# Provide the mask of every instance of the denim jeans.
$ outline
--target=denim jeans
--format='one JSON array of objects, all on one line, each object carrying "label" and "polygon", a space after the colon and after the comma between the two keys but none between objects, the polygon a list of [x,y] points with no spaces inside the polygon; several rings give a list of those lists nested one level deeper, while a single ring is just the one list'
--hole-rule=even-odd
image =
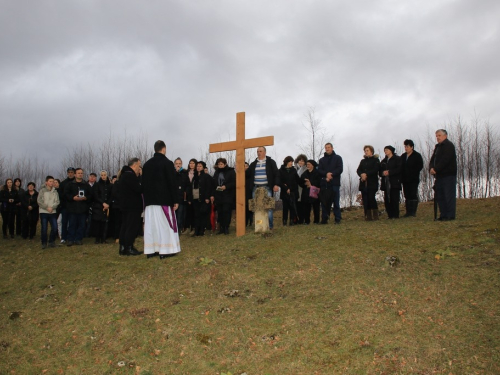
[{"label": "denim jeans", "polygon": [[186,205],[181,200],[181,204],[180,202],[176,211],[175,211],[177,222],[178,229],[179,233],[182,229],[184,229],[184,220],[186,212]]},{"label": "denim jeans", "polygon": [[[328,189],[333,191],[333,202],[332,202],[334,207],[333,211],[335,219],[335,222],[339,222],[341,221],[340,198],[340,186],[334,186],[330,185],[329,184]],[[322,210],[322,219],[323,221],[328,220],[330,215],[331,207],[326,207],[322,202],[321,206]],[[322,188],[324,188],[323,185]]]},{"label": "denim jeans", "polygon": [[76,241],[82,241],[84,234],[86,221],[87,217],[87,213],[68,213],[69,219],[68,217],[69,224],[67,241],[73,242]]},{"label": "denim jeans", "polygon": [[[252,198],[255,198],[255,190],[260,187],[261,187],[265,188],[269,197],[272,197],[273,195],[272,189],[268,186],[261,186],[255,185],[252,191]],[[272,229],[273,229],[273,211],[271,208],[269,211],[268,209],[269,228]]]},{"label": "denim jeans", "polygon": [[57,214],[55,213],[51,214],[47,213],[40,213],[41,229],[41,244],[47,244],[47,235],[48,223],[50,222],[51,229],[49,237],[49,243],[53,243],[57,236],[58,231],[57,224]]}]

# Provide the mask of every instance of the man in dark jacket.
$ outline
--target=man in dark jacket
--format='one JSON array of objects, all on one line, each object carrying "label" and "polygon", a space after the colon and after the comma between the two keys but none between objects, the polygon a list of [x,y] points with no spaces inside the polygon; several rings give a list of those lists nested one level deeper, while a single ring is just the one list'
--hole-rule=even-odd
[{"label": "man in dark jacket", "polygon": [[176,215],[178,226],[178,230],[179,234],[184,233],[184,221],[186,212],[187,198],[187,190],[190,183],[187,171],[182,167],[182,160],[179,156],[174,162],[174,166],[176,171],[176,178],[177,192],[179,201],[179,205],[176,211]]},{"label": "man in dark jacket", "polygon": [[84,235],[86,218],[88,214],[89,206],[88,202],[91,195],[91,189],[89,184],[83,180],[83,168],[77,168],[75,172],[75,179],[66,185],[64,189],[66,201],[66,206],[68,214],[68,223],[69,221],[67,240],[67,246],[72,246],[73,244],[82,245],[82,240]]},{"label": "man in dark jacket", "polygon": [[144,164],[142,182],[145,208],[144,247],[144,252],[148,258],[154,257],[158,251],[161,259],[177,254],[180,250],[180,245],[178,233],[177,222],[175,214],[179,204],[179,197],[177,191],[175,169],[173,163],[165,156],[166,152],[166,146],[164,142],[160,140],[155,143],[154,147],[155,155]]},{"label": "man in dark jacket", "polygon": [[[257,159],[252,162],[246,172],[246,179],[253,184],[252,197],[254,196],[255,189],[259,187],[265,187],[268,193],[268,196],[272,197],[274,193],[279,191],[280,180],[279,171],[275,161],[266,155],[266,148],[262,146],[257,148]],[[273,230],[273,210],[268,210],[269,228]]]},{"label": "man in dark jacket", "polygon": [[439,221],[455,220],[456,212],[456,194],[457,172],[457,158],[454,144],[447,139],[447,131],[443,129],[436,130],[437,143],[429,164],[430,172],[435,178],[435,199],[439,207],[440,214]]},{"label": "man in dark jacket", "polygon": [[114,183],[118,186],[117,190],[118,194],[116,197],[121,209],[121,226],[119,236],[119,240],[120,246],[119,251],[119,255],[137,255],[141,254],[134,246],[134,242],[141,228],[142,222],[141,215],[143,211],[142,188],[140,179],[141,163],[138,158],[131,158],[127,165],[123,167],[120,173],[120,178]]},{"label": "man in dark jacket", "polygon": [[[318,171],[322,179],[320,189],[324,192],[319,194],[325,194],[325,192],[331,190],[333,193],[333,202],[334,208],[335,224],[340,224],[341,220],[340,201],[340,187],[341,175],[343,171],[343,162],[341,157],[334,152],[333,145],[330,143],[326,143],[324,156],[319,160]],[[327,224],[330,214],[331,204],[325,204],[322,199],[322,219],[321,224]]]},{"label": "man in dark jacket", "polygon": [[67,170],[67,178],[61,182],[58,191],[60,203],[59,209],[61,217],[61,234],[60,232],[61,240],[61,244],[64,244],[66,242],[68,233],[68,219],[67,202],[65,192],[65,190],[70,183],[74,181],[75,177],[75,168],[69,167]]},{"label": "man in dark jacket", "polygon": [[416,216],[418,205],[418,187],[420,180],[420,173],[423,168],[423,160],[421,154],[414,150],[414,143],[411,139],[404,140],[405,153],[401,155],[402,171],[402,182],[405,199],[406,213],[403,217]]}]

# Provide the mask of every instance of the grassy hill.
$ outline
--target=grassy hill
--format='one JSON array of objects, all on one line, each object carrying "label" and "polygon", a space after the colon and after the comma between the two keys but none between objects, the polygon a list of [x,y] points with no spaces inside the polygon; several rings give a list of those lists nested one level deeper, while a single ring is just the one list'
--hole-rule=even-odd
[{"label": "grassy hill", "polygon": [[[116,245],[95,245],[89,238],[84,245],[42,250],[38,241],[4,240],[0,241],[0,374],[256,374],[500,374],[500,198],[458,201],[457,220],[450,222],[433,222],[432,203],[421,204],[417,218],[363,222],[361,210],[345,212],[342,225],[277,226],[270,238],[250,233],[243,237],[227,236],[181,237],[182,252],[174,258],[119,257]],[[392,267],[385,259],[394,255],[399,261]]]}]

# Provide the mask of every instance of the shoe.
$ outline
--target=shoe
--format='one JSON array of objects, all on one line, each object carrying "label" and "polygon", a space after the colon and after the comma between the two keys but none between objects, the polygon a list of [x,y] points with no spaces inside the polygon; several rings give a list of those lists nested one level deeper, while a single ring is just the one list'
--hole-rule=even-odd
[{"label": "shoe", "polygon": [[122,245],[120,245],[119,248],[119,254],[120,256],[124,256],[129,255],[125,250],[125,247]]},{"label": "shoe", "polygon": [[55,248],[56,246],[57,245],[53,242],[49,242],[51,243],[48,243],[48,247],[51,248]]},{"label": "shoe", "polygon": [[340,225],[341,223],[341,221],[339,220],[337,220],[333,223],[336,225]]},{"label": "shoe", "polygon": [[147,259],[155,257],[159,255],[158,253],[155,253],[151,254],[147,254]]},{"label": "shoe", "polygon": [[125,250],[127,253],[127,255],[135,256],[137,255],[141,255],[142,253],[138,251],[135,247],[131,246],[130,246],[125,249]]},{"label": "shoe", "polygon": [[72,241],[68,241],[66,244],[66,246],[70,247],[73,246],[74,243]]},{"label": "shoe", "polygon": [[225,235],[229,235],[229,231],[228,227],[225,227],[224,229],[224,233]]},{"label": "shoe", "polygon": [[75,245],[83,245],[82,241],[75,241]]},{"label": "shoe", "polygon": [[160,254],[160,259],[162,260],[169,257],[172,257],[178,254],[176,253],[172,253],[174,254]]},{"label": "shoe", "polygon": [[64,244],[67,242],[63,239],[61,239],[60,244]]},{"label": "shoe", "polygon": [[225,230],[224,227],[221,226],[219,230],[220,231],[215,234],[218,235],[224,234]]},{"label": "shoe", "polygon": [[42,244],[41,248],[44,249],[48,248],[47,247],[47,245],[46,244]]}]

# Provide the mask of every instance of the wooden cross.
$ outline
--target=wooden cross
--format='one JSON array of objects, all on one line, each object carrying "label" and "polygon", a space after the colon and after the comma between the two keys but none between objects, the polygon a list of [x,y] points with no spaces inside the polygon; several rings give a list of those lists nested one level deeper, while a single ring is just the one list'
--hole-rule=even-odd
[{"label": "wooden cross", "polygon": [[209,145],[209,152],[211,153],[236,150],[236,162],[235,166],[236,174],[236,234],[238,237],[245,235],[245,205],[247,204],[245,194],[245,149],[263,146],[269,146],[274,145],[274,136],[261,137],[259,138],[245,139],[245,112],[240,112],[236,114],[236,140],[227,142],[212,144]]}]

